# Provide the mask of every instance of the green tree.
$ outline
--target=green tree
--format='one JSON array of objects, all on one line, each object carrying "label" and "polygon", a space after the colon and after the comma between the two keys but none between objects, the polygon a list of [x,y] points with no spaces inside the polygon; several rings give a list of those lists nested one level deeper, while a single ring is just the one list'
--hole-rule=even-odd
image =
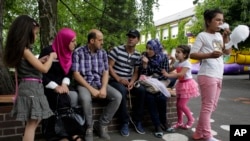
[{"label": "green tree", "polygon": [[0,0],[0,94],[13,94],[14,92],[14,84],[12,80],[8,70],[4,65],[2,60],[3,60],[2,58],[3,54],[2,56],[3,50],[3,36],[1,31],[3,31],[3,24],[4,26],[3,21],[4,13],[5,3],[6,5],[5,0]]},{"label": "green tree", "polygon": [[[199,0],[197,0],[194,2],[199,4],[196,6],[196,11],[195,15],[197,19],[194,24],[190,29],[193,34],[196,35],[203,30],[204,30],[204,26],[203,14],[206,9],[215,8],[219,8],[224,12],[224,16],[225,22],[229,23],[231,31],[232,30],[238,25],[241,24],[248,25],[249,27],[250,23],[249,10],[248,8],[250,7],[250,1],[246,0],[204,0],[204,2],[200,3],[199,2]],[[239,48],[250,48],[250,38],[248,37],[246,41],[239,44]]]},{"label": "green tree", "polygon": [[[34,44],[34,53],[36,54],[40,53],[40,49],[48,45],[55,35],[58,30],[63,27],[69,27],[75,30],[78,36],[78,43],[82,44],[86,42],[86,33],[92,28],[96,28],[103,31],[105,39],[105,43],[104,47],[106,48],[111,45],[117,45],[123,43],[126,37],[125,35],[128,30],[132,28],[139,28],[143,25],[145,28],[152,26],[152,20],[153,14],[152,10],[154,5],[157,5],[158,0],[119,0],[102,0],[104,1],[96,0],[76,0],[72,1],[64,0],[0,0],[0,55],[1,55],[4,43],[4,38],[12,21],[19,15],[24,14],[29,15],[40,22],[41,26],[40,31],[40,40]],[[13,86],[10,78],[8,74],[8,70],[3,65],[2,59],[0,57],[0,78],[1,84],[7,83],[3,88],[7,86]]]}]

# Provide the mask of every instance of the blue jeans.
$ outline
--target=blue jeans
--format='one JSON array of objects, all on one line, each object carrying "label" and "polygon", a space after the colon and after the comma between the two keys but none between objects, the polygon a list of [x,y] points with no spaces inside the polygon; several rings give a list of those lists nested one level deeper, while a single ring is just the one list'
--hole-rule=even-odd
[{"label": "blue jeans", "polygon": [[[144,87],[140,86],[139,88],[133,88],[130,93],[135,96],[135,98],[133,102],[132,111],[133,111],[132,114],[133,121],[137,122],[141,122],[143,118],[144,112],[144,106],[145,94],[146,92]],[[119,120],[121,123],[122,124],[128,123],[129,121],[129,115],[127,107],[127,94],[129,93],[127,87],[126,87],[122,84],[114,80],[110,80],[109,84],[113,87],[117,89],[122,95],[122,98],[120,106],[118,111],[119,113]]]},{"label": "blue jeans", "polygon": [[146,101],[149,111],[151,119],[155,127],[160,126],[160,124],[166,125],[167,121],[167,115],[166,117],[167,107],[167,97],[160,93],[158,94],[152,94],[148,92],[146,94]]}]

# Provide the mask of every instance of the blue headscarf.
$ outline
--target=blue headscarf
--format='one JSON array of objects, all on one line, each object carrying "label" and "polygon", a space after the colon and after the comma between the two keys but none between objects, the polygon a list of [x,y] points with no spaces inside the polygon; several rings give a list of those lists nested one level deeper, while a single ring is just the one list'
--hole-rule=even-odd
[{"label": "blue headscarf", "polygon": [[161,61],[167,56],[163,53],[163,47],[159,41],[158,39],[152,39],[148,41],[147,44],[147,45],[151,47],[155,53],[155,54],[156,55],[151,58],[149,58],[151,62],[153,65],[158,65],[156,66],[160,65]]}]

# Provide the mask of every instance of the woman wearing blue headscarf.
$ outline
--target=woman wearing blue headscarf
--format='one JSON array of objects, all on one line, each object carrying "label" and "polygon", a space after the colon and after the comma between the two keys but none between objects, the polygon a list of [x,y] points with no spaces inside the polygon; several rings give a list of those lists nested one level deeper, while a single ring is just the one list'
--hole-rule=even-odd
[{"label": "woman wearing blue headscarf", "polygon": [[[164,69],[168,72],[169,72],[169,61],[167,57],[163,52],[163,47],[160,42],[156,39],[152,39],[147,42],[146,47],[146,52],[143,53],[142,60],[140,68],[140,74],[142,75],[151,76],[155,77],[160,80],[165,80],[168,79],[164,77],[161,72],[163,68]],[[168,98],[161,93],[153,94],[149,92],[146,92],[146,100],[152,121],[155,127],[155,130],[154,135],[160,139],[163,135],[163,130],[167,131],[168,132],[173,132],[173,128],[168,128],[167,118],[166,115],[167,109],[167,103],[166,105],[167,99]]]}]

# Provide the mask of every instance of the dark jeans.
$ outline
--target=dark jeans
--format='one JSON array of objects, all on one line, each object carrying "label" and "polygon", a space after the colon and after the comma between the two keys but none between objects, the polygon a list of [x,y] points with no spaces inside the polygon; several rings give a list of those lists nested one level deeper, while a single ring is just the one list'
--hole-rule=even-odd
[{"label": "dark jeans", "polygon": [[173,88],[175,84],[177,79],[175,78],[167,78],[171,81],[170,82],[168,86],[168,88]]},{"label": "dark jeans", "polygon": [[[139,88],[135,88],[135,87],[130,91],[131,95],[135,96],[135,99],[133,101],[132,112],[133,110],[132,115],[133,121],[137,122],[141,122],[143,118],[144,112],[144,108],[145,92],[146,92],[144,87],[140,86]],[[127,105],[127,96],[129,92],[128,91],[127,87],[126,87],[120,83],[114,80],[110,80],[109,83],[112,87],[116,88],[122,95],[122,100],[118,111],[119,113],[119,120],[121,124],[128,123],[129,121],[129,115]]]},{"label": "dark jeans", "polygon": [[165,125],[167,125],[167,118],[166,114],[167,110],[167,97],[166,97],[162,94],[161,93],[157,94],[152,94],[148,92],[146,94],[146,101],[149,111],[151,118],[152,121],[155,127],[160,126],[160,124]]}]

